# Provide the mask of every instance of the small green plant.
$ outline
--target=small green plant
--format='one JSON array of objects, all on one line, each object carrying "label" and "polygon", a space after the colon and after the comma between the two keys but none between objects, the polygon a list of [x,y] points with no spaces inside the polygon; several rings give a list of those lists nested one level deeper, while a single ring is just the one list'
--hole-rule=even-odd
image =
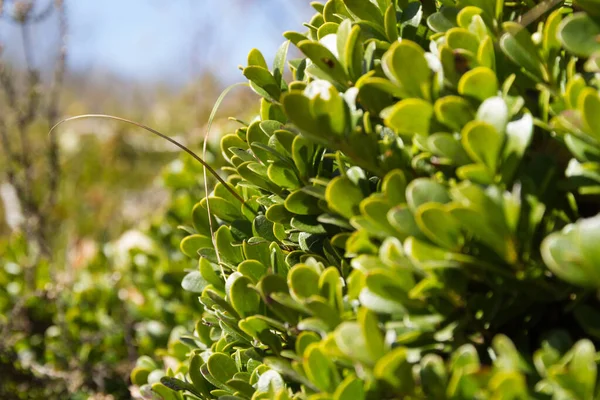
[{"label": "small green plant", "polygon": [[[260,99],[260,115],[221,139],[227,184],[220,183],[193,208],[193,233],[181,241],[181,251],[199,262],[182,280],[183,289],[197,294],[203,313],[193,332],[177,332],[166,364],[142,358],[130,377],[144,399],[273,399],[350,400],[373,399],[598,399],[600,395],[597,372],[599,338],[600,240],[600,1],[532,2],[489,0],[331,0],[311,3],[316,12],[305,33],[289,32],[271,67],[258,50],[251,50],[243,73]],[[289,44],[295,45],[305,57],[286,61]],[[284,79],[289,66],[292,81]]]}]

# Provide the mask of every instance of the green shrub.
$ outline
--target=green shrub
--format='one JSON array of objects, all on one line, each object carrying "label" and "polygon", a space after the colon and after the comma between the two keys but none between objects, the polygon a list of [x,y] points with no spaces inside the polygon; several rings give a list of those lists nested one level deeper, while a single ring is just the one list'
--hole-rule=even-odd
[{"label": "green shrub", "polygon": [[109,394],[120,400],[129,398],[128,375],[137,357],[170,349],[170,327],[179,326],[184,330],[193,329],[194,324],[190,317],[199,314],[194,295],[178,289],[186,272],[194,263],[179,252],[178,244],[188,233],[176,227],[184,224],[197,198],[204,193],[200,180],[202,170],[189,159],[174,161],[163,173],[164,186],[171,192],[171,203],[165,215],[157,215],[154,221],[146,221],[147,227],[132,238],[141,236],[142,240],[116,240],[91,253],[89,260],[72,263],[70,281],[58,288],[52,274],[59,263],[39,263],[36,287],[43,288],[33,292],[27,289],[24,270],[29,252],[25,235],[16,233],[0,241],[0,329],[3,339],[0,345],[0,399],[86,399],[93,395]]},{"label": "green shrub", "polygon": [[[212,193],[195,206],[192,216],[194,232],[180,243],[184,253],[199,258],[199,267],[184,276],[182,288],[197,294],[204,312],[193,333],[184,334],[165,365],[141,358],[131,378],[146,399],[450,399],[598,399],[597,370],[600,317],[597,290],[600,286],[600,79],[600,3],[596,0],[582,0],[567,4],[481,0],[330,0],[325,4],[311,3],[316,10],[306,33],[289,32],[271,68],[258,50],[251,51],[243,74],[260,98],[260,116],[221,139],[228,185],[217,184]],[[290,42],[306,57],[285,62]],[[293,80],[284,79],[289,66]]]}]

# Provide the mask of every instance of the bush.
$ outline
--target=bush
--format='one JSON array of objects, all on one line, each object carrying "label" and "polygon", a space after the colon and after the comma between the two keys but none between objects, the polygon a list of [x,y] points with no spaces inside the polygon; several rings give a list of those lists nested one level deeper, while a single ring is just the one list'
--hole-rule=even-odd
[{"label": "bush", "polygon": [[[243,74],[260,98],[260,116],[220,140],[228,178],[195,206],[192,216],[194,232],[180,243],[186,255],[199,256],[199,267],[186,275],[181,286],[198,295],[204,312],[193,333],[183,334],[164,365],[143,357],[131,377],[145,399],[451,399],[598,399],[597,371],[599,328],[600,244],[600,80],[600,5],[597,0],[579,0],[572,4],[487,1],[329,0],[326,4],[312,3],[317,12],[307,25],[308,33],[288,32],[271,70],[259,50],[251,50]],[[285,63],[290,42],[306,56]],[[283,78],[288,65],[292,74],[291,82]]]},{"label": "bush", "polygon": [[61,274],[52,274],[60,263],[46,263],[38,265],[37,291],[33,292],[26,287],[24,272],[29,245],[24,235],[15,233],[0,243],[3,264],[0,270],[0,332],[4,336],[0,347],[0,399],[85,399],[106,394],[120,400],[129,398],[128,376],[137,356],[152,354],[168,347],[171,326],[180,326],[185,330],[193,329],[194,324],[190,319],[198,309],[194,294],[178,290],[181,280],[194,263],[179,252],[178,244],[188,233],[176,227],[184,224],[197,198],[204,193],[199,180],[201,169],[188,159],[174,161],[163,173],[163,182],[172,195],[170,207],[154,221],[146,221],[144,232],[128,233],[120,239],[102,246],[72,263],[68,280]]}]

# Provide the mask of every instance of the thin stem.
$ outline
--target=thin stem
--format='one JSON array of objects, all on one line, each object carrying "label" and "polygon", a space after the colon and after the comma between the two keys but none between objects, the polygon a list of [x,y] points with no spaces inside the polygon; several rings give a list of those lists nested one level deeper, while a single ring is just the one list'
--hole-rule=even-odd
[{"label": "thin stem", "polygon": [[[26,66],[28,73],[28,93],[23,110],[17,110],[17,119],[18,131],[21,148],[21,163],[24,173],[25,187],[31,202],[35,202],[34,198],[33,189],[32,163],[30,158],[32,151],[29,140],[28,128],[35,117],[38,100],[38,74],[34,67],[34,62],[30,37],[28,27],[26,22],[21,22],[21,29],[22,45],[25,57]],[[19,107],[15,102],[15,107]]]},{"label": "thin stem", "polygon": [[20,27],[22,42],[23,43],[24,55],[27,69],[31,72],[33,68],[34,63],[30,37],[27,23],[21,23]]},{"label": "thin stem", "polygon": [[[64,80],[66,66],[67,50],[67,22],[65,6],[63,0],[57,2],[57,6],[59,13],[59,26],[61,42],[57,63],[54,73],[54,77],[51,86],[48,98],[47,119],[50,126],[55,125],[58,115],[58,109],[60,93]],[[42,209],[46,211],[53,208],[56,202],[58,187],[60,180],[59,150],[56,138],[51,135],[48,153],[48,165],[49,195]]]},{"label": "thin stem", "polygon": [[115,116],[102,114],[85,114],[64,119],[60,121],[51,128],[48,135],[51,135],[56,128],[64,123],[76,120],[94,118],[103,118],[127,123],[139,127],[160,137],[168,141],[181,149],[187,153],[206,168],[219,182],[223,184],[230,193],[243,204],[245,203],[244,199],[234,190],[230,186],[230,185],[221,178],[216,171],[201,158],[191,150],[182,144],[150,127],[134,121]]},{"label": "thin stem", "polygon": [[522,26],[526,27],[539,18],[544,14],[553,8],[560,3],[565,0],[547,0],[540,3],[531,9],[521,17],[519,21]]}]

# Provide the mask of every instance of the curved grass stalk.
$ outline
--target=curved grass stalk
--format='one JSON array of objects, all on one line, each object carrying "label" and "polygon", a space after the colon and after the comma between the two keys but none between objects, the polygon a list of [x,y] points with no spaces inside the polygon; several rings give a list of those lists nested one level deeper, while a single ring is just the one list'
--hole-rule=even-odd
[{"label": "curved grass stalk", "polygon": [[205,178],[206,176],[206,171],[210,172],[219,182],[223,184],[230,193],[243,204],[245,201],[230,185],[219,176],[217,172],[200,157],[186,146],[148,126],[125,118],[103,114],[85,114],[63,119],[54,125],[49,131],[48,135],[51,135],[56,128],[64,123],[81,119],[100,118],[113,120],[127,123],[139,127],[160,137],[168,141],[181,149],[187,153],[204,166]]},{"label": "curved grass stalk", "polygon": [[[248,83],[237,83],[225,88],[216,101],[210,114],[203,142],[202,157],[206,159],[207,145],[211,128],[219,108],[222,103],[229,92],[235,88],[241,86],[249,87]],[[205,194],[206,203],[209,225],[209,229],[211,233],[211,238],[223,279],[226,279],[220,255],[217,249],[216,238],[211,215],[210,205],[208,199],[209,193],[207,175],[207,169],[210,173],[210,168],[203,162],[203,174]],[[230,192],[234,190],[220,178],[219,181],[227,187]],[[245,201],[236,193],[236,197],[240,198],[243,206],[245,205]]]}]

